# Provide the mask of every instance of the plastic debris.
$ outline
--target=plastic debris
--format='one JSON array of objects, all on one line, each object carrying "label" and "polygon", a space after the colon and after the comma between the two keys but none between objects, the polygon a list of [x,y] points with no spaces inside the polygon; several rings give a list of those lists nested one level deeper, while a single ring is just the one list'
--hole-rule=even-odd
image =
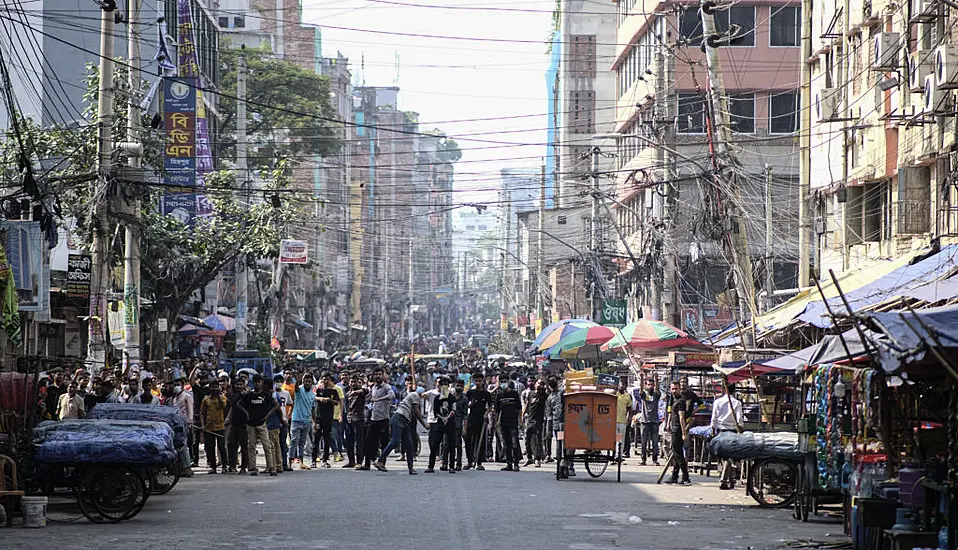
[{"label": "plastic debris", "polygon": [[632,515],[634,516],[629,516],[629,523],[634,525],[635,524],[643,523],[641,522],[643,521],[641,517]]},{"label": "plastic debris", "polygon": [[668,521],[668,525],[672,526],[679,525],[680,522],[676,521]]}]

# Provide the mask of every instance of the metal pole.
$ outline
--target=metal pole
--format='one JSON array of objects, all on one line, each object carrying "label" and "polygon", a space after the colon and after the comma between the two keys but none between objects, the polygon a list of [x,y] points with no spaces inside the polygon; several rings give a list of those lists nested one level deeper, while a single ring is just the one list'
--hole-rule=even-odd
[{"label": "metal pole", "polygon": [[[237,79],[236,164],[243,190],[243,200],[249,200],[250,184],[248,164],[247,121],[247,61],[245,55],[241,54],[237,60]],[[249,287],[248,272],[245,255],[241,255],[236,262],[237,307],[236,328],[236,350],[245,350],[248,342],[248,291]],[[245,50],[245,45],[240,47]]]},{"label": "metal pole", "polygon": [[[541,166],[540,183],[539,209],[538,214],[538,230],[536,254],[536,267],[534,275],[535,280],[533,286],[535,295],[536,318],[541,320],[544,314],[542,295],[541,283],[543,276],[543,245],[544,223],[546,196],[546,169],[544,160]],[[544,320],[542,325],[545,326]]]},{"label": "metal pole", "polygon": [[599,162],[600,148],[593,145],[591,153],[591,180],[592,186],[590,228],[590,259],[593,269],[593,275],[591,283],[590,302],[590,315],[593,322],[598,320],[597,310],[598,302],[595,296],[599,287],[599,279],[602,275],[598,258],[598,239],[599,194],[600,190],[599,181]]},{"label": "metal pole", "polygon": [[[802,62],[800,105],[799,114],[804,119],[800,125],[800,156],[799,207],[798,266],[798,285],[801,289],[810,285],[810,237],[811,227],[809,202],[810,192],[811,162],[810,158],[812,109],[811,96],[812,64]],[[801,43],[802,47],[801,59],[806,60],[812,57],[812,0],[802,0],[801,14],[803,18]]]},{"label": "metal pole", "polygon": [[[133,367],[139,366],[141,358],[140,327],[140,247],[139,234],[140,206],[138,198],[133,204],[133,212],[134,222],[126,224],[125,229],[124,302],[125,306],[125,318],[124,322],[125,342],[124,366],[126,371]],[[140,144],[141,114],[136,97],[140,90],[140,43],[139,38],[140,0],[128,0],[127,44],[128,48],[129,79],[130,96],[128,100],[127,117],[127,142]],[[131,168],[137,169],[141,166],[140,148],[131,148],[129,163]]]},{"label": "metal pole", "polygon": [[707,67],[709,75],[709,86],[716,151],[719,162],[719,170],[717,176],[725,180],[731,201],[726,201],[726,213],[731,224],[728,243],[733,261],[740,309],[748,309],[752,317],[756,316],[755,295],[754,282],[748,248],[745,220],[737,205],[743,204],[736,174],[729,169],[731,157],[728,149],[731,133],[728,104],[724,89],[717,45],[709,42],[719,38],[713,14],[715,3],[711,0],[701,0],[701,14]]},{"label": "metal pole", "polygon": [[772,170],[770,165],[765,165],[765,269],[766,273],[765,288],[765,302],[764,307],[766,312],[770,310],[772,306],[772,294],[774,290],[774,263],[772,249],[772,236],[773,228],[772,219],[771,174]]},{"label": "metal pole", "polygon": [[408,239],[408,300],[409,304],[408,309],[409,313],[408,318],[408,337],[411,346],[415,335],[414,330],[414,272],[413,249],[413,238],[411,233]]},{"label": "metal pole", "polygon": [[110,228],[109,211],[109,180],[111,176],[113,143],[112,129],[113,123],[114,28],[115,3],[111,0],[101,8],[98,106],[97,117],[98,133],[96,166],[98,177],[93,199],[94,207],[90,301],[88,328],[88,350],[87,361],[95,372],[106,364],[106,339],[107,293],[109,289],[109,232]]}]

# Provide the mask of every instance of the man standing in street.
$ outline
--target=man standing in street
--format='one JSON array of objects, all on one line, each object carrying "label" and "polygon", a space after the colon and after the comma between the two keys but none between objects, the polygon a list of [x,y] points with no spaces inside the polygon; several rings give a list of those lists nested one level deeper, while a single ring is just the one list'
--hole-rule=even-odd
[{"label": "man standing in street", "polygon": [[226,448],[226,439],[224,422],[227,408],[227,398],[221,394],[219,381],[214,379],[209,382],[208,389],[209,393],[200,404],[200,419],[199,423],[200,429],[204,436],[204,447],[210,474],[217,474],[217,451],[219,456],[221,471],[225,474],[228,468]]},{"label": "man standing in street", "polygon": [[[664,483],[675,484],[690,485],[687,461],[685,456],[684,443],[688,438],[688,432],[691,422],[688,420],[689,416],[688,412],[689,408],[688,403],[682,393],[680,383],[672,382],[670,389],[673,397],[673,401],[667,427],[671,437],[673,468],[671,478]],[[679,479],[679,473],[683,475],[680,483]]]},{"label": "man standing in street", "polygon": [[67,387],[67,391],[59,397],[56,412],[57,418],[61,420],[82,418],[85,414],[85,407],[83,398],[78,393],[78,386],[76,382],[71,381]]},{"label": "man standing in street", "polygon": [[323,445],[323,454],[321,464],[323,468],[330,468],[329,459],[332,448],[332,437],[333,421],[335,405],[340,402],[339,392],[335,389],[330,373],[324,372],[321,376],[321,387],[315,392],[315,406],[313,410],[313,421],[312,454],[310,467],[315,468],[317,464],[318,450],[321,441]]},{"label": "man standing in street", "polygon": [[390,405],[395,398],[395,394],[391,386],[386,383],[384,370],[380,367],[373,369],[371,377],[372,384],[370,390],[369,400],[371,404],[370,419],[365,439],[365,459],[363,464],[355,469],[362,470],[369,470],[371,462],[379,453],[380,440],[385,438],[389,431],[390,411]]},{"label": "man standing in street", "polygon": [[[247,474],[248,462],[248,438],[246,422],[246,416],[242,408],[238,406],[247,388],[241,377],[237,376],[232,382],[231,392],[228,396],[228,409],[226,419],[227,448],[229,463],[229,473],[237,473],[237,462],[239,462],[239,474]],[[237,451],[239,451],[239,460],[237,460]]]},{"label": "man standing in street", "polygon": [[[194,397],[192,393],[184,389],[184,379],[180,378],[173,381],[173,400],[175,405],[187,423],[187,434],[193,434],[194,407]],[[183,447],[180,451],[181,462],[183,465],[181,476],[189,478],[193,476],[193,472],[190,466],[193,464],[190,454],[190,450],[191,444]]]},{"label": "man standing in street", "polygon": [[633,407],[633,402],[631,394],[627,390],[626,381],[620,380],[617,390],[616,435],[620,458],[625,458],[628,454],[626,433],[630,424]]},{"label": "man standing in street", "polygon": [[[462,470],[463,436],[466,418],[466,411],[468,410],[469,400],[466,395],[465,386],[465,380],[458,378],[455,382],[456,408],[457,412],[455,419],[455,432],[453,438],[455,446],[454,459],[455,469],[457,472]],[[453,464],[448,466],[452,468]]]},{"label": "man standing in street", "polygon": [[536,468],[540,468],[544,455],[542,444],[547,395],[544,381],[540,379],[534,382],[524,413],[526,428],[525,436],[527,444],[527,459],[526,466],[534,464]]},{"label": "man standing in street", "polygon": [[304,451],[312,446],[312,421],[315,398],[313,391],[314,380],[311,373],[303,373],[295,377],[294,400],[291,418],[291,441],[290,458],[292,467],[305,470],[309,468],[304,459]]},{"label": "man standing in street", "polygon": [[515,381],[509,380],[504,390],[499,394],[495,405],[498,424],[501,430],[506,466],[501,470],[506,471],[519,471],[519,446],[518,435],[521,407],[519,394],[515,389]]},{"label": "man standing in street", "polygon": [[270,476],[276,476],[277,465],[274,463],[269,434],[265,423],[269,415],[279,410],[279,406],[273,397],[262,376],[258,373],[253,376],[254,391],[244,395],[236,405],[246,418],[248,443],[247,450],[247,460],[251,476],[257,476],[256,455],[257,444],[262,444],[266,460],[266,470]]},{"label": "man standing in street", "polygon": [[656,377],[655,379],[644,379],[644,386],[639,393],[637,405],[637,417],[640,430],[641,452],[641,465],[647,465],[647,459],[650,454],[654,465],[659,467],[659,429],[660,425],[659,408],[661,393],[658,388],[658,382]]},{"label": "man standing in street", "polygon": [[365,417],[366,401],[369,393],[368,389],[362,386],[362,381],[358,373],[350,378],[349,390],[346,394],[348,405],[347,418],[346,444],[349,461],[343,468],[354,468],[364,462],[365,444]]},{"label": "man standing in street", "polygon": [[466,393],[468,404],[468,415],[465,426],[466,440],[467,470],[475,466],[476,470],[484,470],[482,464],[485,460],[486,444],[483,427],[487,411],[491,408],[492,397],[485,385],[485,380],[482,374],[478,373],[473,376],[474,387]]},{"label": "man standing in street", "polygon": [[279,407],[279,411],[270,415],[267,421],[275,468],[278,473],[292,470],[288,464],[288,451],[287,440],[289,432],[289,419],[288,412],[293,403],[291,395],[284,389],[284,378],[278,374],[273,377],[273,398]]},{"label": "man standing in street", "polygon": [[[710,426],[713,436],[725,432],[739,432],[743,417],[741,401],[734,397],[734,385],[727,384],[727,393],[721,394],[721,385],[718,389],[718,393],[713,402]],[[721,480],[720,487],[723,491],[734,489],[737,470],[737,465],[735,461],[725,458],[720,461]]]}]

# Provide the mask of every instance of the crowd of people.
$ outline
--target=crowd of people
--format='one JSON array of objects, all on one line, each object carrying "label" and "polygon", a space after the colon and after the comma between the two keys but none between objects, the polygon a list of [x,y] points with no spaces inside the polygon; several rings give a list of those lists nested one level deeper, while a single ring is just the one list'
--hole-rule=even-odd
[{"label": "crowd of people", "polygon": [[[504,462],[503,471],[519,471],[520,466],[539,468],[559,458],[553,451],[562,427],[564,382],[558,377],[535,372],[531,368],[515,369],[493,364],[450,370],[432,363],[413,370],[399,366],[352,369],[347,365],[336,372],[295,367],[270,377],[242,372],[233,375],[215,369],[212,363],[197,359],[190,366],[189,375],[183,370],[160,381],[148,372],[101,371],[96,377],[79,368],[75,373],[51,372],[41,382],[41,406],[48,419],[81,418],[98,403],[127,403],[177,407],[189,425],[189,443],[180,452],[183,476],[191,476],[200,461],[199,447],[202,442],[209,474],[279,475],[284,472],[334,467],[387,471],[387,460],[394,452],[410,474],[415,476],[414,457],[428,457],[425,473],[446,472],[453,474],[465,470],[482,470],[491,462]],[[672,448],[684,448],[693,415],[701,401],[683,381],[672,384],[664,401],[657,378],[640,379],[631,389],[623,381],[617,389],[616,427],[623,458],[629,458],[633,448],[643,465],[659,466],[662,423]],[[684,453],[676,454],[670,483],[690,484]],[[720,408],[721,426],[712,426],[717,432],[728,428],[729,410],[735,411],[734,401],[728,408]],[[572,461],[561,461],[561,476],[575,476]],[[256,458],[261,447],[266,469],[259,470]],[[423,451],[419,426],[424,429],[426,447]]]}]

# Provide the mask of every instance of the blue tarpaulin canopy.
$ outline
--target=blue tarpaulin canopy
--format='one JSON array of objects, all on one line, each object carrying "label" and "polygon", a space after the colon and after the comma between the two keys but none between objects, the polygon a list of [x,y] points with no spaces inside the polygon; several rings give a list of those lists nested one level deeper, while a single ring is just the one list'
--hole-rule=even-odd
[{"label": "blue tarpaulin canopy", "polygon": [[865,314],[866,322],[885,335],[890,346],[902,353],[927,349],[927,346],[934,345],[932,335],[939,340],[944,347],[958,347],[958,305],[946,306],[919,310],[912,312],[877,312]]},{"label": "blue tarpaulin canopy", "polygon": [[[941,280],[954,274],[958,266],[958,245],[951,245],[942,248],[940,252],[915,263],[901,267],[860,288],[847,292],[845,296],[852,310],[857,312],[868,307],[897,298],[907,297],[909,292],[920,290],[922,294],[931,297],[932,289],[929,285],[943,285],[934,290],[935,297],[942,296],[939,300],[958,295],[945,295],[948,289],[958,291],[958,285],[946,284]],[[820,328],[828,328],[833,324],[824,301],[818,300],[809,303],[803,312],[797,319]],[[828,298],[828,306],[835,315],[846,315],[847,313],[841,297]]]}]

